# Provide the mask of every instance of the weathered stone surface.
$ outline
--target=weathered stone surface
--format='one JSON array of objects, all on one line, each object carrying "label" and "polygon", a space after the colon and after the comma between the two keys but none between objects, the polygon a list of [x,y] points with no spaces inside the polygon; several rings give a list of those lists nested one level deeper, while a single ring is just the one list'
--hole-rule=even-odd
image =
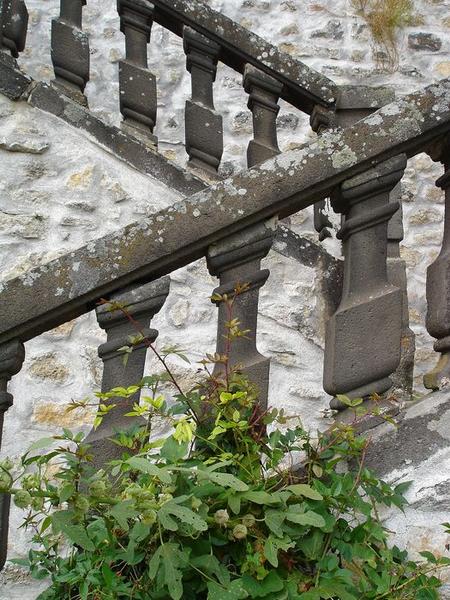
[{"label": "weathered stone surface", "polygon": [[[240,222],[245,219],[247,224],[260,220],[262,215],[288,216],[329,194],[331,188],[366,168],[370,161],[379,161],[395,155],[401,150],[413,155],[421,149],[424,143],[450,130],[450,82],[445,81],[388,105],[348,129],[323,135],[303,149],[284,154],[208,189],[146,220],[129,226],[122,233],[106,237],[28,274],[25,278],[3,283],[1,295],[2,304],[0,308],[1,338],[5,340],[18,335],[26,339],[88,310],[99,296],[110,293],[132,283],[178,267],[202,256],[210,243],[241,228]],[[31,283],[34,294],[33,307],[23,300]],[[14,315],[1,309],[9,305],[11,293],[16,300]],[[48,298],[46,289],[56,289],[56,296]],[[219,218],[211,220],[212,206]],[[79,271],[73,270],[73,264],[80,264]],[[371,144],[367,145],[364,140],[370,135]]]},{"label": "weathered stone surface", "polygon": [[66,381],[70,375],[70,369],[60,361],[55,353],[47,353],[32,360],[31,365],[28,372],[34,377],[41,379],[54,381],[55,382],[62,383]]},{"label": "weathered stone surface", "polygon": [[416,33],[408,35],[408,44],[411,49],[418,50],[436,52],[440,50],[442,46],[442,41],[439,37],[434,34],[430,33]]},{"label": "weathered stone surface", "polygon": [[[326,105],[334,103],[336,96],[336,86],[325,77],[317,72],[310,69],[304,64],[297,61],[287,59],[278,49],[223,15],[213,10],[208,6],[193,0],[187,4],[179,0],[153,0],[156,8],[154,17],[157,22],[178,33],[180,20],[184,25],[207,30],[211,39],[219,43],[222,49],[220,58],[223,62],[228,63],[242,72],[246,63],[250,63],[272,76],[277,74],[284,85],[282,97],[289,101],[299,108],[308,112],[312,111],[311,96],[317,99],[318,103]],[[296,83],[301,81],[301,87]]]}]

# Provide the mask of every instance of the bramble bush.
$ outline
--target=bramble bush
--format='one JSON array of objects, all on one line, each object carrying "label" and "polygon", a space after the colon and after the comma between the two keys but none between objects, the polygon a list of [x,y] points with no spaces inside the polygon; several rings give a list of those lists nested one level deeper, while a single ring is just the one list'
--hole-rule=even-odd
[{"label": "bramble bush", "polygon": [[[327,431],[312,437],[297,418],[286,416],[282,410],[264,409],[258,405],[257,389],[230,363],[228,355],[213,355],[201,362],[206,376],[200,386],[184,394],[169,369],[162,375],[147,376],[135,387],[114,389],[100,397],[97,427],[119,398],[128,398],[141,389],[141,400],[129,414],[146,418],[146,425],[118,432],[113,441],[124,449],[122,457],[94,470],[90,446],[84,443],[84,434],[64,430],[61,435],[38,441],[17,465],[8,459],[1,462],[0,490],[11,494],[16,505],[26,511],[23,527],[33,531],[33,543],[26,560],[14,561],[29,568],[34,578],[51,580],[48,589],[39,596],[39,600],[191,600],[231,600],[250,599],[283,600],[362,600],[436,600],[441,583],[436,573],[450,561],[425,552],[421,563],[409,560],[406,552],[388,544],[388,534],[379,518],[378,506],[404,508],[406,483],[392,487],[366,468],[364,462],[368,441],[356,435],[353,426],[336,423]],[[231,312],[236,297],[223,297],[231,316],[227,326],[228,347],[244,334]],[[170,424],[171,435],[155,440],[151,429],[157,419]],[[174,347],[157,354],[166,367],[168,354],[180,352]],[[167,400],[167,384],[173,385],[176,393]],[[294,467],[294,455],[302,457],[300,466]]]}]

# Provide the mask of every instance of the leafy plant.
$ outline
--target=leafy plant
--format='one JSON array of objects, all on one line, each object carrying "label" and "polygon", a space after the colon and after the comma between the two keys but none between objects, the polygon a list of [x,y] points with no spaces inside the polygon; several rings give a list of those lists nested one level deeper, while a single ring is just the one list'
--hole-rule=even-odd
[{"label": "leafy plant", "polygon": [[418,24],[418,18],[414,14],[414,5],[412,0],[352,0],[352,4],[356,11],[365,21],[371,33],[375,48],[377,62],[381,67],[394,72],[398,68],[399,58],[397,43],[397,38],[399,30],[409,25]]},{"label": "leafy plant", "polygon": [[[113,441],[123,447],[123,458],[106,464],[102,471],[93,470],[91,451],[82,434],[64,430],[61,435],[38,441],[16,466],[8,459],[0,464],[0,491],[11,493],[16,505],[27,511],[23,526],[35,533],[27,559],[14,562],[27,566],[36,579],[51,578],[50,587],[38,597],[42,600],[170,600],[239,600],[244,598],[273,600],[368,599],[435,600],[440,583],[435,572],[450,561],[425,552],[421,564],[408,560],[407,553],[388,545],[388,536],[378,515],[378,505],[404,507],[406,483],[393,487],[376,477],[363,463],[369,441],[356,436],[352,426],[337,423],[314,439],[297,418],[285,416],[283,410],[265,409],[257,404],[257,390],[240,374],[239,367],[230,365],[228,356],[213,355],[202,362],[207,382],[185,394],[169,376],[149,376],[130,388],[117,388],[101,395],[97,425],[109,413],[101,405],[113,398],[128,397],[141,388],[142,399],[129,414],[146,418],[148,426],[118,432]],[[173,429],[166,439],[152,439],[154,419],[164,419]],[[235,318],[227,323],[227,347],[243,334]],[[222,296],[231,314],[235,297]],[[180,350],[173,348],[160,354],[162,361]],[[165,394],[169,382],[176,393],[170,400]],[[294,453],[302,455],[301,466],[294,468]],[[360,403],[343,399],[355,409]]]}]

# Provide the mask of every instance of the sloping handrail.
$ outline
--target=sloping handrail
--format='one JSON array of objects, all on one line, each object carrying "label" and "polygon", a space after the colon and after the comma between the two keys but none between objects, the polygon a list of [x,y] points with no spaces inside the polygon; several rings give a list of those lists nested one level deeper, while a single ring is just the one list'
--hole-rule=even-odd
[{"label": "sloping handrail", "polygon": [[131,224],[117,232],[103,237],[14,279],[0,283],[0,345],[11,339],[27,340],[93,309],[97,300],[129,286],[151,281],[204,256],[210,245],[261,220],[276,216],[285,217],[301,210],[330,194],[331,190],[341,182],[387,159],[403,153],[410,157],[428,148],[430,144],[450,132],[450,78],[439,82],[386,106],[349,128],[324,134],[304,148],[286,153],[199,192],[190,197],[145,219]]},{"label": "sloping handrail", "polygon": [[278,48],[221,13],[214,10],[198,0],[151,0],[155,8],[154,20],[177,35],[183,37],[183,26],[191,27],[220,45],[219,59],[226,65],[243,74],[246,64],[251,64],[283,83],[282,98],[297,108],[311,115],[316,104],[332,108],[339,96],[339,86],[323,75],[287,54],[282,52]]}]

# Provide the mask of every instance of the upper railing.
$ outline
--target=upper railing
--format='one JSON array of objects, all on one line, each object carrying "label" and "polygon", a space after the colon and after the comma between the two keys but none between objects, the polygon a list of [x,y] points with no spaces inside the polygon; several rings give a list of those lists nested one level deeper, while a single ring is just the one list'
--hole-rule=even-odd
[{"label": "upper railing", "polygon": [[[243,328],[251,330],[247,338],[235,347],[230,358],[259,386],[261,403],[267,400],[270,361],[258,352],[256,343],[259,290],[270,275],[260,264],[272,246],[277,221],[331,197],[334,210],[342,215],[342,226],[338,236],[343,243],[344,273],[342,296],[337,310],[327,321],[324,364],[324,389],[333,396],[332,407],[344,408],[335,398],[337,394],[365,397],[386,392],[401,361],[407,323],[405,291],[395,268],[402,234],[399,217],[398,187],[409,157],[423,151],[444,164],[445,173],[437,184],[446,191],[446,217],[442,252],[430,268],[427,286],[429,332],[437,339],[435,350],[442,354],[437,368],[425,380],[426,385],[437,388],[450,372],[450,79],[389,104],[345,129],[330,129],[336,125],[349,125],[349,105],[359,118],[374,109],[372,96],[352,103],[352,91],[341,89],[336,99],[325,86],[322,95],[317,91],[317,73],[295,85],[295,70],[283,70],[282,61],[291,60],[276,52],[277,63],[263,55],[272,48],[241,28],[230,32],[229,21],[208,9],[199,15],[192,0],[186,4],[178,0],[118,0],[126,46],[126,59],[120,63],[121,108],[126,128],[154,144],[153,130],[156,118],[155,77],[148,71],[146,50],[153,19],[183,35],[188,67],[192,75],[193,93],[186,107],[186,144],[192,167],[215,173],[221,158],[222,123],[214,108],[212,89],[218,59],[243,72],[254,120],[254,138],[248,149],[249,169],[205,189],[170,207],[0,285],[0,418],[13,402],[6,384],[22,368],[25,341],[95,308],[99,324],[107,333],[107,342],[98,349],[104,363],[103,390],[135,383],[143,376],[146,345],[136,346],[125,369],[117,369],[120,351],[134,330],[120,311],[107,312],[96,304],[102,297],[127,303],[129,312],[143,324],[150,340],[158,335],[149,325],[170,292],[168,273],[205,256],[210,273],[219,279],[219,293],[231,292],[239,282],[250,284],[236,300],[235,310]],[[52,24],[52,53],[56,82],[65,97],[86,105],[83,90],[89,74],[88,40],[81,31],[82,0],[61,0],[61,15]],[[304,148],[280,155],[276,139],[277,98],[284,97],[312,114],[312,125],[323,132]],[[14,53],[21,48],[26,18],[23,0],[0,0],[3,48]],[[99,451],[96,456],[97,463],[114,455],[114,446],[107,441],[129,408],[128,401],[102,421],[102,426],[89,437]],[[6,557],[7,498],[3,498],[0,538],[0,561]],[[227,317],[222,303],[218,302],[217,352],[222,352],[222,331]],[[9,61],[11,81],[21,77],[14,64]],[[18,17],[10,19],[12,9]]]}]

